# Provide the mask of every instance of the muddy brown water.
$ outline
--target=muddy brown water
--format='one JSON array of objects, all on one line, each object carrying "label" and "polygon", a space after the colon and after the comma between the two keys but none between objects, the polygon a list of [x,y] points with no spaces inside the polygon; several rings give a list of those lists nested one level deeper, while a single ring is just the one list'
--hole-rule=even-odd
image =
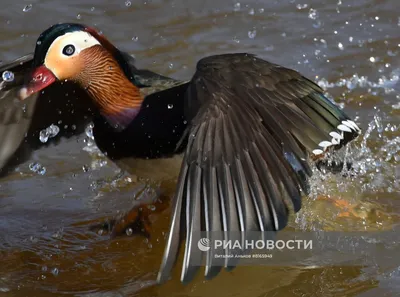
[{"label": "muddy brown water", "polygon": [[[317,174],[314,178],[312,195],[304,200],[304,209],[291,220],[288,230],[369,230],[379,231],[392,230],[400,221],[400,167],[400,119],[399,81],[400,69],[400,2],[396,0],[345,0],[219,1],[176,0],[172,1],[75,1],[17,1],[3,0],[0,12],[0,60],[4,63],[32,51],[38,35],[51,24],[58,22],[80,22],[96,27],[121,48],[136,56],[139,66],[181,79],[189,78],[193,73],[196,61],[207,55],[228,52],[250,52],[266,59],[295,69],[317,82],[360,123],[363,133],[350,149],[349,156],[354,160],[356,175],[351,178]],[[101,220],[130,208],[141,187],[127,177],[117,178],[118,168],[99,155],[87,135],[39,151],[7,177],[0,180],[0,296],[244,296],[400,296],[400,259],[394,259],[391,269],[369,269],[358,265],[296,267],[242,266],[231,272],[224,272],[212,281],[204,281],[201,273],[192,284],[184,286],[179,283],[179,266],[174,270],[173,279],[162,286],[153,286],[160,263],[168,221],[168,211],[152,216],[154,232],[149,240],[141,237],[126,237],[113,240],[88,231],[88,222]],[[31,171],[28,166],[36,162],[47,169],[44,175]],[[173,194],[174,181],[168,186]],[[152,189],[143,191],[151,196]]]}]

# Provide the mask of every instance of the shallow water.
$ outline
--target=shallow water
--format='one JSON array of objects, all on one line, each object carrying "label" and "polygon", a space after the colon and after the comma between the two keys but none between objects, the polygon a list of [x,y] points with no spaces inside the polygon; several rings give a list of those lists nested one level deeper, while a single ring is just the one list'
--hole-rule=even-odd
[{"label": "shallow water", "polygon": [[[355,176],[347,177],[317,174],[313,179],[312,196],[305,199],[303,210],[291,220],[290,228],[303,230],[390,230],[400,223],[400,134],[399,130],[400,100],[400,59],[400,4],[399,0],[265,1],[148,1],[48,1],[44,0],[19,2],[4,0],[0,12],[0,60],[5,62],[32,51],[39,33],[55,22],[80,22],[96,27],[122,49],[136,56],[139,66],[181,79],[188,79],[193,73],[196,61],[206,55],[228,52],[250,52],[271,61],[297,70],[317,82],[360,123],[364,133],[347,151],[348,157],[354,160]],[[100,156],[87,135],[38,151],[11,175],[0,181],[0,296],[243,296],[400,296],[400,260],[395,258],[391,269],[370,269],[361,266],[311,267],[272,267],[268,266],[240,267],[229,273],[224,272],[212,281],[205,282],[200,274],[192,284],[184,286],[179,283],[179,266],[175,271],[172,280],[162,286],[152,286],[160,263],[168,221],[168,211],[152,216],[154,232],[149,240],[139,237],[126,237],[113,240],[88,231],[89,223],[107,218],[130,208],[136,197],[154,195],[152,189],[143,190],[127,176],[116,179],[118,168]],[[47,170],[32,172],[32,163],[39,164]]]}]

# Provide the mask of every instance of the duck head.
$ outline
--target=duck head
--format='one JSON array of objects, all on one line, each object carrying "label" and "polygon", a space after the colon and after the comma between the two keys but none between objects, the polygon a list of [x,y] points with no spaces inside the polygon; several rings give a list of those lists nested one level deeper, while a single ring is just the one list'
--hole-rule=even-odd
[{"label": "duck head", "polygon": [[21,101],[33,94],[41,91],[56,82],[71,81],[83,88],[94,101],[101,113],[113,125],[124,127],[133,119],[138,112],[142,101],[139,90],[131,81],[132,74],[120,51],[103,36],[94,29],[80,24],[57,24],[44,31],[37,40],[33,61],[33,69],[27,78],[27,82],[18,92]]}]

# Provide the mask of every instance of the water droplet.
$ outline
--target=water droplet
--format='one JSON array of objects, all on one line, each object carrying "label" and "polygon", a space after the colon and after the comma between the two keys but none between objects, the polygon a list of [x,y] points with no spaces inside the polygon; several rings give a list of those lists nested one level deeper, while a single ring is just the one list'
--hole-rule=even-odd
[{"label": "water droplet", "polygon": [[248,11],[249,15],[254,15],[255,14],[255,10],[252,8],[250,8],[249,13]]},{"label": "water droplet", "polygon": [[61,239],[63,236],[62,232],[64,231],[61,229],[55,232],[55,233],[51,235],[52,238],[57,239]]},{"label": "water droplet", "polygon": [[26,5],[23,9],[23,12],[27,12],[31,10],[32,8],[32,4],[30,4]]},{"label": "water droplet", "polygon": [[60,273],[59,272],[58,268],[53,268],[51,271],[51,273],[55,276],[56,276]]},{"label": "water droplet", "polygon": [[132,3],[130,2],[132,1],[127,0],[126,2],[125,0],[125,5],[126,7],[130,7]]},{"label": "water droplet", "polygon": [[264,50],[267,51],[273,51],[274,50],[274,46],[272,45],[269,45],[265,46]]},{"label": "water droplet", "polygon": [[316,20],[318,18],[318,14],[317,10],[311,8],[309,11],[308,17],[313,20]]},{"label": "water droplet", "polygon": [[36,45],[37,43],[37,45],[41,45],[41,41],[39,41],[41,40],[37,41]]},{"label": "water droplet", "polygon": [[264,8],[260,8],[258,11],[260,14],[263,13],[264,13]]},{"label": "water droplet", "polygon": [[88,172],[89,171],[89,167],[87,165],[83,165],[82,168],[83,172]]},{"label": "water droplet", "polygon": [[369,60],[370,62],[375,63],[376,61],[375,57],[370,57]]},{"label": "water droplet", "polygon": [[3,292],[5,293],[10,291],[10,289],[6,287],[0,287],[0,292],[4,293]]},{"label": "water droplet", "polygon": [[173,104],[169,104],[167,105],[168,109],[172,109],[173,108]]},{"label": "water droplet", "polygon": [[136,42],[138,41],[139,37],[138,36],[134,36],[133,38],[132,36],[132,40]]},{"label": "water droplet", "polygon": [[254,39],[256,37],[256,33],[257,33],[256,29],[248,31],[248,36],[250,39]]},{"label": "water droplet", "polygon": [[303,9],[307,8],[308,6],[308,4],[298,4],[297,3],[296,8],[300,10]]},{"label": "water droplet", "polygon": [[91,139],[94,139],[93,132],[93,124],[89,124],[86,128],[85,131],[86,135]]},{"label": "water droplet", "polygon": [[54,137],[58,134],[60,130],[59,127],[53,124],[51,124],[48,128],[41,130],[40,133],[39,138],[42,143],[46,143],[47,142],[49,138],[53,138]]},{"label": "water droplet", "polygon": [[128,228],[127,230],[126,228],[126,233],[129,237],[130,236],[134,233],[133,232],[132,228]]},{"label": "water droplet", "polygon": [[36,163],[33,163],[29,164],[29,168],[31,171],[36,173],[40,175],[44,175],[46,172],[46,168],[40,164],[35,162]]},{"label": "water droplet", "polygon": [[77,14],[76,18],[79,20],[81,19],[81,14]]},{"label": "water droplet", "polygon": [[323,23],[319,20],[316,20],[316,21],[313,25],[314,28],[320,28],[322,24]]},{"label": "water droplet", "polygon": [[239,11],[241,7],[241,5],[238,1],[238,3],[235,3],[234,6],[234,11]]},{"label": "water droplet", "polygon": [[91,7],[91,11],[94,11],[95,9],[95,7]]},{"label": "water droplet", "polygon": [[174,66],[173,63],[169,63],[169,65],[168,65],[171,70]]},{"label": "water droplet", "polygon": [[344,48],[343,44],[340,42],[338,44],[338,48],[341,50],[345,49]]},{"label": "water droplet", "polygon": [[2,73],[2,77],[3,81],[8,82],[10,82],[14,80],[14,73],[10,71],[5,71]]},{"label": "water droplet", "polygon": [[381,133],[383,132],[383,128],[382,121],[381,117],[377,115],[374,115],[374,118],[377,129],[378,132]]}]

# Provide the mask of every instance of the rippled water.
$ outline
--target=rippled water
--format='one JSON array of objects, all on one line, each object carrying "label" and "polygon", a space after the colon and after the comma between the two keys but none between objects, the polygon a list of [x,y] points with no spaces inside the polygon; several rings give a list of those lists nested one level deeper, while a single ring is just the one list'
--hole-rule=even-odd
[{"label": "rippled water", "polygon": [[[228,52],[251,52],[269,60],[297,70],[316,81],[361,124],[364,133],[346,152],[348,158],[353,159],[355,172],[352,177],[347,177],[317,174],[313,179],[313,193],[305,202],[304,209],[290,222],[290,228],[312,230],[390,230],[400,222],[400,131],[400,86],[398,82],[400,74],[400,4],[399,0],[261,1],[123,1],[50,1],[42,0],[21,2],[4,0],[0,12],[0,60],[6,62],[31,51],[39,33],[53,23],[64,21],[82,22],[97,27],[115,44],[136,56],[139,66],[181,79],[191,77],[197,60],[206,55]],[[151,238],[127,237],[113,240],[88,231],[89,222],[97,222],[130,208],[136,197],[153,195],[152,189],[143,189],[128,176],[117,176],[120,170],[100,155],[87,135],[66,141],[57,147],[51,146],[34,154],[31,160],[20,166],[14,173],[0,181],[0,296],[57,296],[67,294],[80,296],[332,296],[400,296],[400,263],[393,263],[392,269],[372,270],[361,266],[325,267],[240,267],[209,282],[204,282],[201,275],[191,284],[183,287],[179,282],[179,269],[175,270],[174,279],[163,286],[152,286],[160,263],[168,221],[168,210],[152,217],[154,232]]]}]

